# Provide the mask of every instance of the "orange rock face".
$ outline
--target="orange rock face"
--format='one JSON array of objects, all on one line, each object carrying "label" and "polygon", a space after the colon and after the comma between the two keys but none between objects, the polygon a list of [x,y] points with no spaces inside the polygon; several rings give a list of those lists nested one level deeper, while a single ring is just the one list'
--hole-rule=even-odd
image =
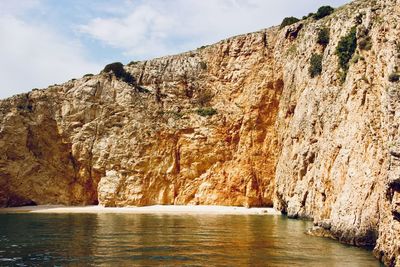
[{"label": "orange rock face", "polygon": [[126,84],[111,73],[105,73],[22,95],[5,100],[1,103],[3,154],[1,171],[7,179],[7,190],[3,202],[7,205],[17,205],[32,202],[40,204],[49,203],[84,204],[99,203],[106,206],[165,204],[208,204],[250,206],[272,206],[275,168],[277,156],[277,135],[274,127],[279,106],[279,99],[283,89],[282,76],[271,76],[273,62],[270,49],[265,43],[266,31],[233,38],[201,50],[126,66],[126,70],[136,78],[136,85]]}]

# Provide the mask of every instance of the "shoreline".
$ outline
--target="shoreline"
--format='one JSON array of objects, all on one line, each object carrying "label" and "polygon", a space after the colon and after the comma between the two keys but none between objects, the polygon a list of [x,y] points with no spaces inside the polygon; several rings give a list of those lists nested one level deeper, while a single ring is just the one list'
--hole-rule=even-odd
[{"label": "shoreline", "polygon": [[71,213],[80,214],[97,214],[101,213],[122,214],[177,214],[175,215],[187,214],[223,215],[281,215],[281,213],[273,208],[266,208],[268,207],[260,208],[256,207],[252,208],[229,206],[191,205],[157,205],[136,207],[105,207],[97,205],[98,206],[74,206],[52,205],[40,205],[36,206],[26,206],[18,207],[0,208],[0,214],[19,213],[59,214],[67,214]]}]

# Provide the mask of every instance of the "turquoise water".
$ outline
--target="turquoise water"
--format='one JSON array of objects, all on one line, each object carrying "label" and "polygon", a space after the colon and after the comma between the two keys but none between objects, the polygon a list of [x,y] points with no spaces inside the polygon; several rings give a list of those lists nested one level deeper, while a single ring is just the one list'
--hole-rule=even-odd
[{"label": "turquoise water", "polygon": [[369,251],[344,245],[329,239],[307,236],[304,231],[311,226],[310,222],[288,219],[278,216],[236,215],[162,215],[116,214],[0,214],[0,266],[182,266],[363,266],[381,266]]}]

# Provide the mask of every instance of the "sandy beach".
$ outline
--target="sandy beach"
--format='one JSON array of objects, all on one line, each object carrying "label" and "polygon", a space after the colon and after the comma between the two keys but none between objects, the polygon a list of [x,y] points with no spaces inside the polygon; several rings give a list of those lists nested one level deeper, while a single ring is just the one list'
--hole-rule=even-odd
[{"label": "sandy beach", "polygon": [[225,215],[280,215],[280,212],[272,208],[249,208],[243,207],[221,206],[213,206],[177,205],[158,205],[139,207],[114,207],[92,206],[74,206],[48,205],[39,205],[37,206],[28,206],[8,208],[1,208],[0,213],[121,213],[144,214],[202,214]]}]

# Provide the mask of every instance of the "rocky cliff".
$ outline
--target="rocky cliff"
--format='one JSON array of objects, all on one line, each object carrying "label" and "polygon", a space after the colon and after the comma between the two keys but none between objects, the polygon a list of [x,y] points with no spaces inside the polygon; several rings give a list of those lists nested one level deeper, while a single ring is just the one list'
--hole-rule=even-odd
[{"label": "rocky cliff", "polygon": [[[187,53],[141,62],[132,62],[122,69],[115,69],[24,94],[0,101],[0,206],[58,203],[71,205],[100,204],[106,206],[165,204],[203,204],[253,206],[274,206],[289,216],[313,219],[315,224],[343,242],[358,245],[375,246],[375,255],[390,266],[400,265],[400,86],[395,74],[400,66],[400,0],[357,1],[338,9],[331,15],[319,20],[308,18],[284,28],[275,27],[249,34],[234,37]],[[339,68],[337,46],[352,29],[356,30],[357,47],[346,69]],[[320,75],[310,75],[310,59],[314,54],[321,55]],[[322,28],[328,29],[329,43],[321,43],[318,36]]]}]

